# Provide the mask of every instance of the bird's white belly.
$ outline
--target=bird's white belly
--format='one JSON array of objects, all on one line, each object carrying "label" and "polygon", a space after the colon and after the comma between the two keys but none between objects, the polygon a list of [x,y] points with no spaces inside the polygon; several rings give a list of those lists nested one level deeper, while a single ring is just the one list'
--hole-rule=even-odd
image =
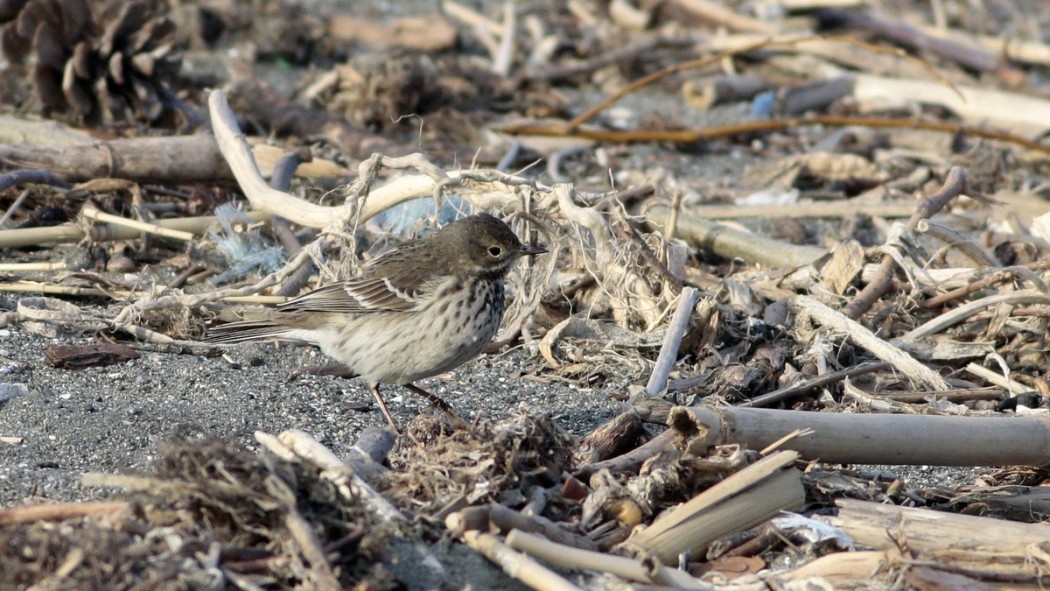
[{"label": "bird's white belly", "polygon": [[[371,384],[404,384],[450,371],[479,354],[498,332],[504,306],[502,285],[492,293],[485,293],[484,284],[474,285],[475,297],[451,302],[448,307],[452,312],[439,314],[435,308],[441,304],[432,302],[427,308],[413,312],[385,313],[372,314],[370,318],[352,322],[341,331],[340,338],[331,338],[321,345],[324,353],[347,365]],[[374,322],[380,314],[385,322]]]}]

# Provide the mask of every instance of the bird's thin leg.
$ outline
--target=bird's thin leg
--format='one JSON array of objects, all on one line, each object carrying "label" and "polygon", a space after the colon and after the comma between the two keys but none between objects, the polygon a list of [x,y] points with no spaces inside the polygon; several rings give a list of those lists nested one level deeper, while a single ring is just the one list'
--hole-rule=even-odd
[{"label": "bird's thin leg", "polygon": [[400,434],[397,424],[394,421],[388,409],[380,391],[378,383],[372,386],[371,391],[383,415],[391,426],[395,433]]},{"label": "bird's thin leg", "polygon": [[402,386],[422,396],[435,406],[446,413],[455,418],[460,418],[455,412],[450,405],[441,398],[412,383],[402,384]]}]

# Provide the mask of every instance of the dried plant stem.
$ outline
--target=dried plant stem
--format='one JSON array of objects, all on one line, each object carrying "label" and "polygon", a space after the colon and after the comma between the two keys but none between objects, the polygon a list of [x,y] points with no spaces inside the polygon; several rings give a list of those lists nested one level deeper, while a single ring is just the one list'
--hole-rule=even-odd
[{"label": "dried plant stem", "polygon": [[341,493],[348,498],[360,499],[381,517],[391,523],[404,522],[405,518],[397,509],[370,485],[355,474],[350,466],[341,460],[326,447],[304,432],[297,430],[288,430],[275,437],[259,430],[255,434],[256,441],[283,457],[307,461],[322,469],[322,475],[333,482]]},{"label": "dried plant stem", "polygon": [[[762,265],[774,268],[786,266],[790,267],[808,264],[825,254],[827,249],[803,245],[795,245],[771,239],[751,233],[742,231],[683,212],[679,217],[676,224],[676,236],[684,240],[695,247],[704,249],[726,258],[739,258],[749,263]],[[665,206],[654,206],[646,212],[647,221],[655,227],[661,229],[666,227],[670,217],[670,210]]]},{"label": "dried plant stem", "polygon": [[666,142],[693,144],[710,140],[735,136],[795,129],[799,127],[817,125],[837,127],[865,127],[877,129],[914,129],[982,138],[1012,144],[1045,154],[1050,153],[1050,144],[1045,144],[1017,134],[947,121],[929,121],[916,118],[896,118],[832,115],[809,115],[800,117],[772,119],[709,126],[699,129],[669,130],[612,130],[594,127],[567,129],[565,123],[543,124],[527,123],[504,125],[497,128],[500,132],[513,135],[526,135],[552,137],[573,137],[611,143]]},{"label": "dried plant stem", "polygon": [[884,361],[867,363],[837,371],[827,373],[810,380],[758,396],[750,400],[740,403],[740,407],[766,407],[805,393],[815,388],[823,387],[845,379],[891,368],[891,364]]},{"label": "dried plant stem", "polygon": [[453,534],[459,536],[468,531],[493,531],[489,528],[494,527],[504,533],[514,530],[519,530],[543,535],[544,537],[564,546],[588,550],[597,550],[597,545],[586,538],[574,534],[545,518],[537,515],[529,516],[499,504],[491,504],[483,506],[469,507],[448,516],[445,521],[446,527]]},{"label": "dried plant stem", "polygon": [[157,225],[129,219],[114,215],[102,212],[93,207],[88,206],[81,211],[81,215],[87,219],[108,223],[117,226],[129,228],[139,233],[148,233],[163,237],[184,241],[189,241],[194,239],[195,235],[191,232],[170,229]]},{"label": "dried plant stem", "polygon": [[501,567],[507,574],[533,589],[541,591],[582,591],[579,587],[526,556],[509,548],[493,535],[474,531],[466,531],[462,538],[467,545]]},{"label": "dried plant stem", "polygon": [[964,297],[969,294],[1007,281],[1012,281],[1016,279],[1026,279],[1040,289],[1046,292],[1045,284],[1036,272],[1050,268],[1050,261],[1037,261],[1023,266],[1013,266],[999,269],[988,275],[979,279],[972,277],[961,286],[951,291],[924,300],[919,304],[921,308],[930,309],[943,305],[952,300]]},{"label": "dried plant stem", "polygon": [[799,506],[806,500],[800,473],[792,466],[799,455],[791,451],[780,451],[737,472],[678,507],[660,516],[647,528],[633,536],[625,543],[625,547],[637,551],[650,552],[665,564],[677,564],[678,556],[683,552],[695,552],[721,536],[741,531],[759,524],[782,510]]},{"label": "dried plant stem", "polygon": [[33,272],[47,272],[64,270],[68,267],[65,261],[58,261],[52,262],[47,261],[43,262],[23,263],[0,263],[0,272],[18,273]]},{"label": "dried plant stem", "polygon": [[938,333],[953,325],[963,321],[970,317],[987,309],[1004,303],[1016,305],[1021,304],[1050,304],[1050,294],[1033,289],[1029,289],[990,296],[976,300],[944,313],[917,327],[900,337],[901,341],[907,342],[930,336]]},{"label": "dried plant stem", "polygon": [[[915,231],[920,221],[928,218],[941,210],[952,200],[962,194],[965,188],[965,172],[961,167],[955,166],[949,171],[941,188],[936,192],[918,203],[914,212],[907,224],[908,230]],[[875,276],[856,297],[842,309],[842,314],[851,319],[856,319],[863,315],[874,303],[891,289],[894,283],[893,275],[896,264],[892,257],[886,255],[881,262]]]},{"label": "dried plant stem", "polygon": [[[87,233],[80,224],[68,223],[55,226],[32,228],[0,230],[0,248],[11,248],[34,245],[68,242],[78,242],[86,237],[95,242],[136,239],[141,235],[142,230],[125,226],[110,224],[96,224],[91,226]],[[152,225],[164,231],[171,230],[199,235],[209,228],[217,226],[218,218],[214,216],[187,217],[157,220]],[[263,221],[269,218],[269,214],[249,211],[248,215],[255,221]]]},{"label": "dried plant stem", "polygon": [[[71,286],[36,282],[23,280],[7,283],[0,283],[0,292],[16,292],[99,297],[107,297],[115,299],[125,300],[149,296],[148,292],[126,290]],[[243,304],[278,304],[288,300],[288,298],[280,296],[248,295],[237,295],[235,296],[219,296],[214,300]]]},{"label": "dried plant stem", "polygon": [[19,507],[13,507],[0,509],[0,526],[41,521],[63,521],[69,519],[115,514],[129,507],[129,503],[124,501],[93,501],[95,502],[61,503]]},{"label": "dried plant stem", "polygon": [[688,215],[707,220],[752,218],[849,218],[859,215],[881,218],[907,218],[914,212],[914,202],[886,202],[864,203],[851,199],[825,202],[803,202],[786,205],[703,205],[689,207]]},{"label": "dried plant stem", "polygon": [[681,341],[692,318],[694,307],[699,296],[698,289],[691,287],[685,287],[679,297],[679,301],[664,338],[663,344],[651,375],[644,391],[652,396],[661,395],[666,389],[668,376],[676,360]]},{"label": "dried plant stem", "polygon": [[843,335],[853,343],[868,350],[879,359],[890,363],[920,387],[934,391],[950,390],[950,387],[938,373],[917,361],[907,353],[879,338],[872,331],[841,313],[834,311],[810,296],[799,296],[793,301],[793,306],[799,315],[808,317],[838,334]]},{"label": "dried plant stem", "polygon": [[285,525],[291,536],[299,547],[299,551],[308,563],[311,581],[311,588],[321,591],[338,591],[343,588],[328,561],[320,541],[311,524],[299,513],[293,503],[286,507]]},{"label": "dried plant stem", "polygon": [[1015,395],[1030,390],[1030,388],[1024,384],[1010,379],[1006,376],[974,363],[969,363],[966,367],[966,371],[981,378],[987,382],[1007,391],[1010,395]]},{"label": "dried plant stem", "polygon": [[513,530],[507,536],[507,546],[559,568],[597,571],[611,574],[622,578],[647,584],[671,586],[675,589],[702,591],[713,590],[715,586],[699,581],[685,572],[667,567],[654,561],[638,560],[571,547],[556,543],[544,538],[518,530]]}]

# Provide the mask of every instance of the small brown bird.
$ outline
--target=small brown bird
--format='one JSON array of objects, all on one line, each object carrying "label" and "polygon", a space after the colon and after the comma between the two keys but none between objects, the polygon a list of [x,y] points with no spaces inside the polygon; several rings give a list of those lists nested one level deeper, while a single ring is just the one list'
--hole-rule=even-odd
[{"label": "small brown bird", "polygon": [[324,286],[278,306],[266,319],[228,323],[210,328],[206,341],[214,343],[235,343],[258,339],[277,338],[310,343],[366,380],[386,420],[397,430],[380,391],[380,384],[399,384],[418,393],[447,410],[446,402],[414,385],[415,381],[452,370],[476,356],[497,333],[505,307],[504,280],[517,258],[545,253],[543,248],[524,245],[504,222],[488,214],[477,214],[449,224],[430,237],[409,241],[375,259],[354,278]]}]

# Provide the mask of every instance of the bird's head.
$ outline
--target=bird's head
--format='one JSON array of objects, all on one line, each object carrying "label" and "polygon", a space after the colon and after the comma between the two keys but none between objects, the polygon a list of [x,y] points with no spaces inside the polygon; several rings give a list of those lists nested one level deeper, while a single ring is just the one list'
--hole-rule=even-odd
[{"label": "bird's head", "polygon": [[443,242],[450,245],[455,252],[459,267],[471,273],[505,275],[520,256],[533,256],[547,252],[545,248],[523,245],[508,225],[499,219],[488,214],[476,214],[447,225],[438,232]]}]

